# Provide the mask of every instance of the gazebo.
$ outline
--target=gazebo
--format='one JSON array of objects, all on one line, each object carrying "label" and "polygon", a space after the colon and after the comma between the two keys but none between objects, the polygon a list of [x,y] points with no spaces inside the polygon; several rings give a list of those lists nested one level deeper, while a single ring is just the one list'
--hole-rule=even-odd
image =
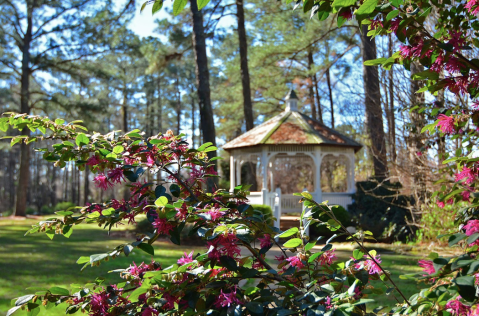
[{"label": "gazebo", "polygon": [[261,204],[268,205],[274,209],[274,216],[278,219],[277,226],[282,215],[294,215],[301,212],[300,197],[292,195],[296,192],[307,191],[312,194],[316,201],[325,201],[345,207],[352,203],[352,195],[355,191],[354,171],[355,167],[355,153],[361,149],[362,145],[350,138],[326,126],[322,123],[298,111],[298,98],[292,89],[285,98],[286,106],[285,111],[225,144],[223,148],[230,154],[230,174],[231,192],[238,184],[251,184],[249,200],[253,204]]}]

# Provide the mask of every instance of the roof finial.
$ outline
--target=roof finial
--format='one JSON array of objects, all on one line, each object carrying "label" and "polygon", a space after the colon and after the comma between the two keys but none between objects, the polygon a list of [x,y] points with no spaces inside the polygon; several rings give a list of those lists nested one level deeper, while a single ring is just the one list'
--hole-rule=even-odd
[{"label": "roof finial", "polygon": [[293,89],[291,89],[285,98],[286,103],[286,107],[285,111],[288,112],[294,111],[298,111],[297,103],[298,101],[297,95]]}]

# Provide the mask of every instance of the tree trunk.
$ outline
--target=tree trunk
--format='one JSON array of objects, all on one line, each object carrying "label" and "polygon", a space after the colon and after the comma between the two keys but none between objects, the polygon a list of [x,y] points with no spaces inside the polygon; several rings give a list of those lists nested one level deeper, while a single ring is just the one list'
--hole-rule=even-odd
[{"label": "tree trunk", "polygon": [[[203,142],[210,142],[214,145],[216,145],[215,134],[215,129],[213,113],[210,96],[209,74],[203,20],[203,14],[198,9],[196,0],[190,0],[191,9],[193,17],[193,34],[192,39],[194,48],[195,62],[195,70],[199,101],[200,119],[200,124],[203,137]],[[209,191],[213,190],[215,183],[214,178],[209,178],[207,185]],[[210,159],[217,156],[216,151],[211,151],[207,153]]]},{"label": "tree trunk", "polygon": [[246,126],[247,131],[253,128],[254,126],[253,108],[252,105],[251,94],[250,79],[248,66],[247,47],[247,40],[245,26],[245,20],[244,11],[243,0],[236,0],[237,13],[238,31],[239,42],[240,60],[240,64],[242,85],[244,108],[244,114]]},{"label": "tree trunk", "polygon": [[192,104],[191,102],[192,111],[191,116],[192,114],[192,148],[195,148],[195,131],[196,127],[195,123],[196,119],[195,114],[195,101],[193,96],[192,95],[191,100]]},{"label": "tree trunk", "polygon": [[[378,70],[377,66],[363,66],[363,73],[365,96],[366,124],[368,134],[371,140],[371,148],[370,148],[373,159],[374,172],[376,177],[383,178],[387,176],[388,171],[384,129],[383,124],[382,110],[380,102],[380,92]],[[367,36],[368,29],[368,25],[363,25],[361,34],[363,62],[369,60],[377,58],[376,46],[375,39]]]},{"label": "tree trunk", "polygon": [[[424,145],[424,135],[421,131],[425,124],[425,118],[423,113],[418,113],[417,110],[410,112],[411,127],[409,131],[408,141],[408,145],[412,176],[415,189],[416,198],[423,202],[426,198],[425,169],[424,163],[422,157],[421,150]],[[425,98],[424,93],[417,94],[416,91],[420,89],[422,85],[419,81],[411,80],[410,90],[411,96],[411,107],[425,103]],[[411,76],[416,73],[423,71],[424,67],[417,62],[413,62],[410,67],[411,71]]]},{"label": "tree trunk", "polygon": [[[31,71],[29,63],[30,63],[30,49],[32,38],[33,16],[33,8],[34,4],[30,5],[27,4],[27,25],[26,32],[23,39],[22,55],[21,79],[20,112],[30,114],[30,108],[29,104],[30,98],[30,93],[29,88]],[[30,168],[29,164],[30,160],[30,150],[28,145],[22,143],[20,146],[20,168],[18,182],[18,186],[16,192],[16,203],[15,210],[13,215],[18,216],[26,216],[27,199],[27,195],[29,188]],[[25,127],[22,131],[23,136],[24,135],[30,136],[30,130]]]},{"label": "tree trunk", "polygon": [[331,108],[330,107],[331,113],[331,126],[334,130],[335,126],[334,115],[334,107],[332,91],[331,83],[330,78],[330,69],[328,65],[328,68],[326,72],[327,84],[328,86],[329,96]]},{"label": "tree trunk", "polygon": [[312,49],[310,48],[308,51],[308,64],[309,82],[308,81],[309,89],[309,99],[311,110],[311,115],[313,119],[317,118],[315,101],[314,94],[314,82],[312,72],[312,68],[314,64]]},{"label": "tree trunk", "polygon": [[176,113],[177,115],[177,130],[176,135],[178,135],[180,134],[181,126],[181,97],[179,85],[179,79],[178,72],[176,72],[176,81],[177,99]]},{"label": "tree trunk", "polygon": [[163,122],[162,117],[163,110],[162,106],[161,97],[161,78],[159,74],[158,76],[157,89],[158,97],[157,101],[158,107],[158,129],[159,133],[163,133],[163,129],[162,122]]},{"label": "tree trunk", "polygon": [[[394,67],[391,67],[388,73],[389,77],[389,81],[388,85],[389,87],[389,113],[390,117],[389,119],[390,123],[389,130],[390,135],[391,153],[390,151],[392,162],[396,162],[397,157],[396,146],[396,126],[395,122],[394,99]],[[393,56],[393,40],[390,33],[389,38],[388,48],[389,56]]]},{"label": "tree trunk", "polygon": [[87,165],[84,172],[84,199],[83,197],[84,202],[83,205],[86,205],[89,201],[89,196],[90,192],[89,185],[89,168]]},{"label": "tree trunk", "polygon": [[317,105],[317,113],[318,119],[322,124],[323,122],[322,110],[321,103],[321,98],[319,94],[319,90],[318,86],[319,84],[318,82],[316,72],[313,77],[314,81],[315,92]]},{"label": "tree trunk", "polygon": [[126,133],[128,132],[128,96],[126,82],[125,85],[123,89],[123,93],[122,112],[122,124],[123,132]]}]

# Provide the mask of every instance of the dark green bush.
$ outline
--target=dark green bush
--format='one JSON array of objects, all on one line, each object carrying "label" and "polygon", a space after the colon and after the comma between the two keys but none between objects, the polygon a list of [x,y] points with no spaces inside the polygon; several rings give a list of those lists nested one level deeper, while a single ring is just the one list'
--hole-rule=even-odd
[{"label": "dark green bush", "polygon": [[[343,207],[339,205],[333,205],[331,206],[334,216],[346,227],[351,226],[351,219],[350,215],[347,210]],[[313,224],[310,228],[310,234],[314,236],[329,236],[335,234],[328,229],[326,225],[322,225],[319,223],[317,224]],[[318,219],[322,222],[326,222],[332,218],[325,214],[318,216],[322,213],[319,209],[317,210],[313,210],[313,218]]]},{"label": "dark green bush", "polygon": [[411,197],[399,194],[402,186],[399,182],[392,183],[388,181],[381,182],[380,184],[376,181],[372,180],[370,181],[357,182],[357,191],[353,197],[353,203],[349,207],[349,211],[356,226],[364,230],[371,231],[375,238],[383,238],[384,241],[404,240],[412,237],[414,232],[407,224],[407,220],[411,220],[411,215],[407,207],[415,203]]},{"label": "dark green bush", "polygon": [[47,205],[43,205],[40,210],[40,214],[54,214],[55,211],[54,208]]},{"label": "dark green bush", "polygon": [[53,209],[54,212],[62,211],[66,211],[76,206],[74,203],[70,202],[58,202]]},{"label": "dark green bush", "polygon": [[253,209],[261,213],[268,224],[269,225],[274,225],[273,214],[271,207],[267,205],[256,204],[252,204]]}]

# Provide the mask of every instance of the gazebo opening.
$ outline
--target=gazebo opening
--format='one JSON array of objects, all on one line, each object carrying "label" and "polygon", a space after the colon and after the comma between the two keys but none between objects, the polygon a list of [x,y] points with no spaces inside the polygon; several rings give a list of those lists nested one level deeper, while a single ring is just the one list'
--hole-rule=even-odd
[{"label": "gazebo opening", "polygon": [[253,192],[257,192],[261,191],[262,187],[263,179],[261,159],[261,156],[256,154],[251,154],[242,159],[240,163],[241,165],[241,173],[240,175],[242,184],[251,184],[250,191]]},{"label": "gazebo opening", "polygon": [[274,156],[270,161],[268,177],[268,190],[272,192],[279,188],[280,188],[282,194],[292,194],[297,192],[301,192],[305,190],[311,192],[315,191],[314,181],[315,177],[315,164],[313,158],[304,154],[299,153],[295,155],[279,154]]},{"label": "gazebo opening", "polygon": [[344,155],[336,156],[331,154],[327,154],[322,160],[320,169],[321,171],[321,188],[322,192],[348,192],[348,166],[347,157],[343,156]]}]

